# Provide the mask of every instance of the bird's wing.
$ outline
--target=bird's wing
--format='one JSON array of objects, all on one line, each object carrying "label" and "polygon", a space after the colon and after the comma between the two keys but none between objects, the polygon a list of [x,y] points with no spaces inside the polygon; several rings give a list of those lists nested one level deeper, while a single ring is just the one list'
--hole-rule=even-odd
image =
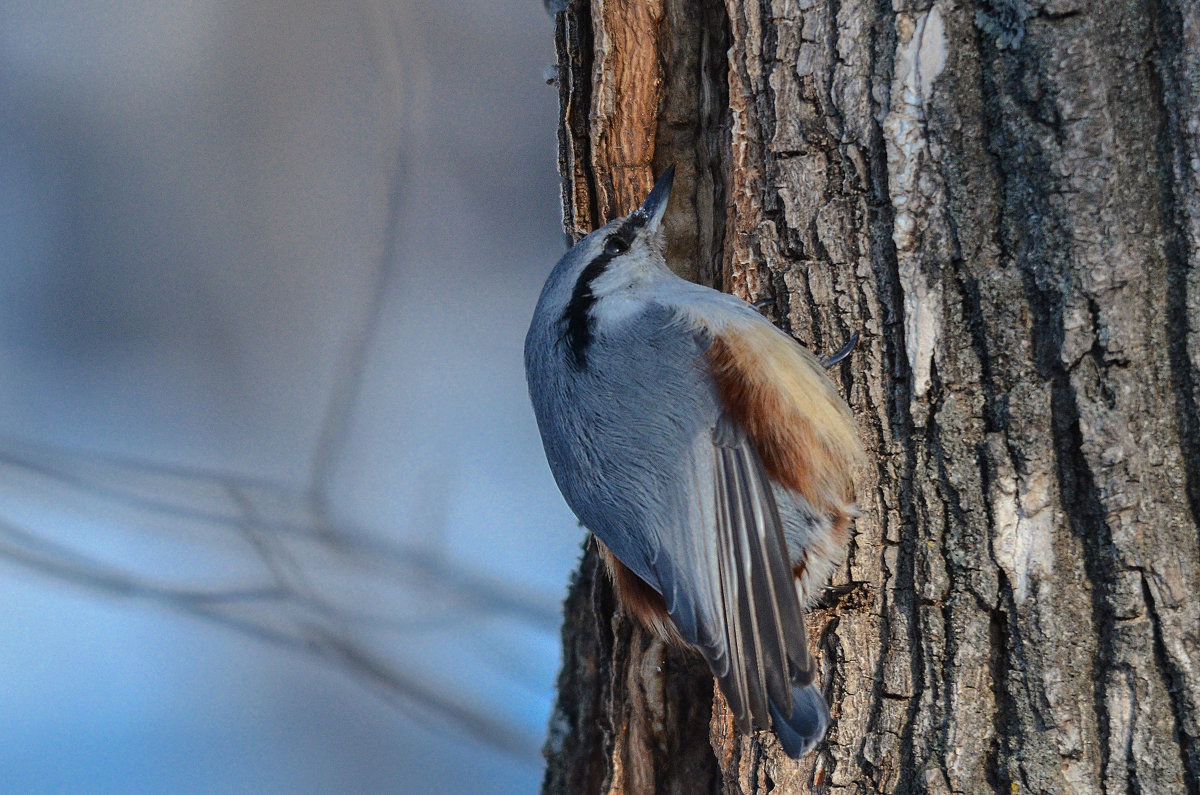
[{"label": "bird's wing", "polygon": [[812,682],[813,666],[808,650],[803,620],[779,516],[762,462],[744,431],[722,413],[709,431],[694,441],[686,467],[691,483],[681,484],[679,525],[660,529],[658,553],[653,563],[668,610],[685,639],[701,648],[721,686],[742,731],[770,726],[769,706],[772,702],[784,716],[792,713],[792,684],[804,685]]},{"label": "bird's wing", "polygon": [[[716,675],[742,730],[770,726],[769,701],[786,717],[792,710],[791,686],[810,683],[813,674],[800,607],[779,515],[762,459],[741,423],[725,410],[707,357],[715,336],[690,325],[675,308],[657,308],[607,331],[607,344],[596,348],[582,377],[593,380],[575,391],[569,412],[550,404],[543,414],[560,428],[548,437],[547,450],[563,491],[575,512],[625,566],[663,596],[666,607],[683,638],[699,647]],[[562,440],[604,439],[604,444],[567,444]],[[610,380],[619,372],[619,390]]]}]

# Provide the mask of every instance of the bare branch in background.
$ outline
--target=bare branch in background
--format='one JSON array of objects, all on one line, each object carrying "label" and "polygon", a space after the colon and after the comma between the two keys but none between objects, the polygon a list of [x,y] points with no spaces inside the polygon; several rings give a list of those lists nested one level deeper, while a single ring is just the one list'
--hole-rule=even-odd
[{"label": "bare branch in background", "polygon": [[[22,497],[20,504],[39,504],[89,524],[89,532],[111,536],[85,540],[92,549],[120,548],[114,541],[131,536],[149,536],[167,547],[167,557],[188,561],[186,575],[154,571],[134,561],[82,549],[76,534],[62,528],[62,522],[0,517],[0,558],[53,579],[110,596],[147,601],[212,622],[273,645],[314,656],[347,673],[394,703],[453,723],[492,746],[523,759],[536,760],[538,741],[480,708],[464,703],[461,695],[428,685],[396,652],[412,638],[462,622],[505,616],[551,633],[559,622],[557,604],[472,572],[427,549],[408,549],[349,531],[313,513],[306,494],[270,482],[229,474],[7,442],[0,444],[0,481]],[[207,567],[192,557],[198,544],[218,562],[232,560],[230,566]]]}]

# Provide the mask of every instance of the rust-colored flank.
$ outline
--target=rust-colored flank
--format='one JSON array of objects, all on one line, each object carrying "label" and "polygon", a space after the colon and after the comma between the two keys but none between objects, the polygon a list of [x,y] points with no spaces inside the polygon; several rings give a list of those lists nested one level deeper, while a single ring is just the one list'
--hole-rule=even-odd
[{"label": "rust-colored flank", "polygon": [[731,329],[715,337],[706,355],[726,412],[749,434],[768,474],[777,482],[802,494],[813,507],[829,515],[836,536],[844,536],[854,512],[852,470],[862,454],[853,420],[817,359],[781,332],[749,326]]},{"label": "rust-colored flank", "polygon": [[636,617],[647,630],[665,642],[679,644],[684,642],[670,619],[663,596],[618,560],[603,542],[596,540],[601,557],[613,583],[618,599],[626,610]]}]

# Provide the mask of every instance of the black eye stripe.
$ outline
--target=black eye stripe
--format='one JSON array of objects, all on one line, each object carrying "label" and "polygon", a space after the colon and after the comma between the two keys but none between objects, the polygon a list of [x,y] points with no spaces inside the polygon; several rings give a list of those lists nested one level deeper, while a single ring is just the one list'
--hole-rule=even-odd
[{"label": "black eye stripe", "polygon": [[618,228],[614,234],[627,241],[632,240],[637,231],[646,225],[648,218],[640,211],[636,211],[629,216],[625,220]]},{"label": "black eye stripe", "polygon": [[591,283],[602,273],[613,256],[605,251],[595,257],[581,273],[574,287],[572,295],[561,319],[564,331],[563,339],[566,343],[571,365],[575,370],[580,371],[586,367],[587,350],[592,340],[592,320],[590,312],[596,298],[591,289]]},{"label": "black eye stripe", "polygon": [[646,225],[648,218],[639,211],[635,211],[622,222],[606,239],[602,250],[582,272],[576,282],[570,299],[560,321],[563,328],[563,337],[571,365],[575,370],[580,371],[586,368],[588,348],[592,340],[592,326],[591,309],[597,299],[591,289],[592,282],[602,274],[610,261],[628,250],[638,231]]}]

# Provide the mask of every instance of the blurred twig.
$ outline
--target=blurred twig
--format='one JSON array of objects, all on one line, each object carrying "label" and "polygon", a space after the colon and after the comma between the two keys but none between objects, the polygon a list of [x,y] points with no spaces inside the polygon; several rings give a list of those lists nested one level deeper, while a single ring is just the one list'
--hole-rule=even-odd
[{"label": "blurred twig", "polygon": [[[244,565],[248,549],[257,566],[240,566],[237,574],[204,572],[202,565],[185,575],[152,573],[81,549],[52,521],[37,525],[0,515],[0,557],[31,571],[109,595],[151,601],[279,646],[313,655],[335,665],[387,697],[449,720],[496,748],[531,761],[536,758],[536,740],[488,712],[462,703],[459,696],[430,686],[404,664],[373,648],[384,638],[402,639],[413,633],[444,629],[456,622],[505,615],[547,632],[555,630],[557,606],[505,583],[474,574],[427,549],[409,549],[355,533],[313,516],[305,494],[264,480],[211,471],[36,446],[0,440],[0,481],[21,498],[2,501],[4,515],[25,504],[27,515],[47,508],[81,517],[104,516],[94,524],[115,534],[143,532],[169,544],[180,535],[178,558],[186,556],[197,542],[222,555],[238,555]],[[360,587],[376,596],[364,599]]]}]

